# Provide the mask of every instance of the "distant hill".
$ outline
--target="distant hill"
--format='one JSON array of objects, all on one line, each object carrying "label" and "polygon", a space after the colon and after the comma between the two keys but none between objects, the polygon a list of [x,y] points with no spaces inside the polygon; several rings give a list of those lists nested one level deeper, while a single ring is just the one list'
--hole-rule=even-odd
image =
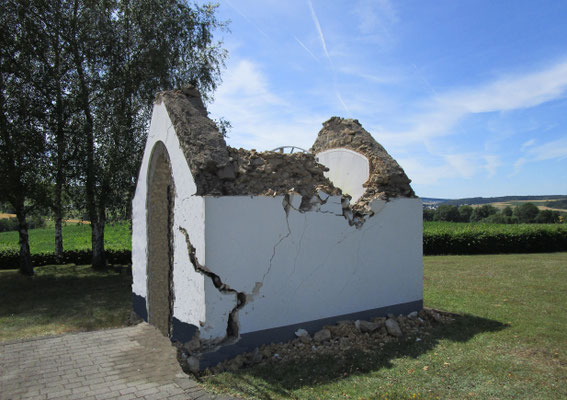
[{"label": "distant hill", "polygon": [[458,206],[463,205],[476,205],[494,203],[506,203],[516,201],[531,201],[554,200],[563,200],[567,199],[567,195],[542,195],[540,196],[514,196],[492,197],[479,197],[456,199],[427,198],[423,197],[421,198],[425,206],[436,206],[442,204],[454,205]]}]

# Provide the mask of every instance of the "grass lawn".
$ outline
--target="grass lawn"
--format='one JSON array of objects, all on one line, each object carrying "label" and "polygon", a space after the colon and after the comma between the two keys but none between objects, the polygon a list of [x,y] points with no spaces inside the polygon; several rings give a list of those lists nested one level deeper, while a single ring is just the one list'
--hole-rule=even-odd
[{"label": "grass lawn", "polygon": [[309,399],[470,399],[567,399],[567,253],[542,254],[473,256],[430,256],[424,258],[425,306],[461,314],[453,324],[441,326],[421,342],[387,345],[382,349],[369,349],[368,353],[351,354],[342,360],[322,357],[301,362],[257,367],[206,377],[203,382],[209,390],[238,394],[249,398],[272,399],[304,398]]},{"label": "grass lawn", "polygon": [[[340,358],[322,357],[298,362],[256,367],[204,377],[203,383],[209,390],[240,395],[246,398],[277,399],[299,398],[306,399],[563,399],[567,396],[567,253],[473,256],[429,256],[424,258],[425,306],[457,313],[456,321],[449,325],[440,325],[420,342],[388,343],[382,348],[370,348],[364,353],[349,353]],[[4,340],[125,325],[131,307],[130,276],[111,272],[93,272],[89,267],[49,266],[35,269],[38,275],[31,279],[19,276],[15,271],[0,271],[0,340]]]},{"label": "grass lawn", "polygon": [[[91,226],[88,224],[66,223],[63,227],[64,250],[79,250],[91,248]],[[128,222],[106,223],[105,230],[105,248],[116,250],[131,249],[131,234]],[[29,229],[30,253],[53,253],[55,246],[55,231],[52,223],[47,228]],[[18,232],[14,231],[0,233],[0,251],[5,250],[19,250],[19,243]]]},{"label": "grass lawn", "polygon": [[36,275],[32,278],[23,277],[14,270],[0,271],[0,341],[6,341],[37,336],[52,335],[75,331],[84,331],[123,326],[129,317],[132,308],[131,297],[131,278],[124,267],[121,274],[112,271],[96,272],[89,266],[74,266],[61,265],[36,268]]}]

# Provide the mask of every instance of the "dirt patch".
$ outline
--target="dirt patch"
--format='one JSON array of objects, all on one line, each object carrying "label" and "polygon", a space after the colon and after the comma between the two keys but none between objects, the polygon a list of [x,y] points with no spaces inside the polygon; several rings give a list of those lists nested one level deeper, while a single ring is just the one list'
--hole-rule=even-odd
[{"label": "dirt patch", "polygon": [[367,189],[364,194],[354,205],[354,209],[365,209],[373,199],[380,199],[387,200],[394,197],[416,197],[410,185],[411,181],[400,166],[387,152],[362,126],[356,119],[345,119],[338,117],[333,117],[323,123],[323,127],[319,133],[311,151],[317,153],[327,150],[339,148],[346,148],[357,152],[367,157],[369,161],[369,178],[362,186]]}]

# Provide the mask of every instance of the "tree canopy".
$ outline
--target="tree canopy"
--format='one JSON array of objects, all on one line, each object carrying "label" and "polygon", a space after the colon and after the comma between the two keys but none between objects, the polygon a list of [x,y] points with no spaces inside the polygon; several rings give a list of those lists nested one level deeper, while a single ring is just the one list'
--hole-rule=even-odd
[{"label": "tree canopy", "polygon": [[0,189],[4,200],[8,200],[25,221],[26,210],[24,204],[40,200],[54,210],[60,221],[63,212],[64,192],[73,195],[74,204],[85,209],[91,223],[93,244],[93,266],[104,268],[104,226],[108,218],[128,217],[154,97],[158,91],[190,84],[198,88],[205,99],[210,99],[220,80],[220,76],[227,54],[220,41],[214,39],[214,32],[226,30],[226,23],[216,19],[214,4],[192,5],[180,0],[111,0],[102,2],[89,0],[5,0],[0,7],[3,30],[0,53],[1,70],[0,127]]}]

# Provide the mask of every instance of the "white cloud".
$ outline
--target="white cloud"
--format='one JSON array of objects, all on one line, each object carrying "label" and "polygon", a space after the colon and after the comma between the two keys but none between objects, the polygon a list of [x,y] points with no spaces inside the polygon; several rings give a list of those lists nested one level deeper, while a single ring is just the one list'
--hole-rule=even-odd
[{"label": "white cloud", "polygon": [[534,147],[535,140],[533,139],[525,142],[521,149],[524,151],[524,155],[517,160],[514,165],[514,175],[520,172],[523,166],[526,164],[534,162],[552,160],[559,160],[567,158],[567,136],[554,140]]},{"label": "white cloud", "polygon": [[434,95],[422,102],[426,112],[408,117],[410,128],[401,132],[388,132],[383,134],[394,143],[400,145],[422,142],[432,138],[450,135],[455,133],[454,126],[465,116],[478,113],[508,111],[538,106],[546,102],[563,97],[567,91],[567,59],[541,70],[520,76],[509,76],[477,87],[450,91]]},{"label": "white cloud", "polygon": [[522,144],[521,150],[525,150],[525,149],[534,145],[536,141],[535,139],[530,139]]},{"label": "white cloud", "polygon": [[507,111],[517,109],[533,107],[563,96],[567,88],[567,61],[562,61],[543,70],[520,76],[506,77],[477,88],[447,93],[439,98],[439,102],[449,106],[462,108],[465,113],[477,113],[499,111]]},{"label": "white cloud", "polygon": [[531,159],[535,161],[541,161],[555,159],[562,159],[567,158],[567,136],[543,144],[538,146],[533,146],[526,150],[526,152]]},{"label": "white cloud", "polygon": [[259,66],[249,60],[241,60],[230,64],[224,76],[223,82],[215,94],[215,101],[208,107],[214,118],[222,117],[231,122],[233,129],[229,132],[227,141],[231,146],[262,150],[269,150],[284,145],[294,145],[308,149],[312,145],[325,117],[306,110],[299,109],[284,99],[274,94],[271,90],[268,82]]},{"label": "white cloud", "polygon": [[488,173],[488,177],[490,178],[496,175],[497,168],[501,166],[502,164],[499,157],[496,155],[484,155],[485,164],[484,167],[487,171]]}]

